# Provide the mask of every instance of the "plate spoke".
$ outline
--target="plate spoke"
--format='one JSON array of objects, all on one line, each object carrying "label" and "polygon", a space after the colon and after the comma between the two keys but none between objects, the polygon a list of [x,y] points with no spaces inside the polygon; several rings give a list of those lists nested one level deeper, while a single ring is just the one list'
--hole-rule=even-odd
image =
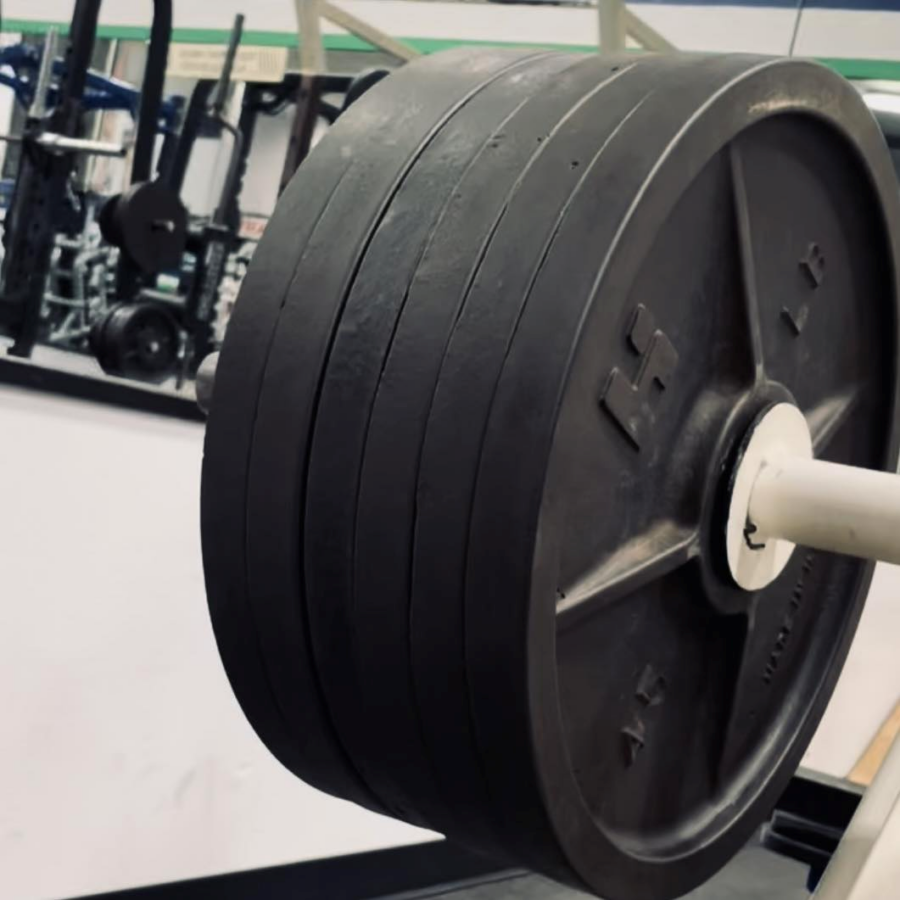
[{"label": "plate spoke", "polygon": [[854,386],[843,392],[826,398],[806,413],[807,420],[812,438],[814,455],[818,457],[827,449],[832,440],[840,431],[858,405],[860,394],[859,389]]},{"label": "plate spoke", "polygon": [[595,568],[566,589],[557,604],[557,629],[564,630],[622,598],[686,565],[700,553],[699,537],[696,529],[680,527],[669,521],[656,525],[648,531],[626,543],[611,556],[606,558]]}]

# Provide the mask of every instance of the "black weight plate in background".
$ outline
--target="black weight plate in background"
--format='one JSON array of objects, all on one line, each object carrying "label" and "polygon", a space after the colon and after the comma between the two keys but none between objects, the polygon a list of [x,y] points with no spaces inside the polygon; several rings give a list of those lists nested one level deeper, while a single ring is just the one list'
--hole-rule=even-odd
[{"label": "black weight plate in background", "polygon": [[[307,460],[324,366],[341,309],[366,248],[391,199],[414,162],[444,124],[486,82],[530,53],[496,50],[476,52],[459,50],[415,65],[414,73],[406,80],[385,79],[356,103],[325,137],[316,152],[353,160],[311,233],[293,275],[268,354],[256,411],[247,480],[247,542],[248,594],[262,651],[278,703],[295,725],[312,773],[323,783],[323,773],[344,779],[334,792],[355,800],[351,788],[363,783],[335,733],[309,643],[302,554]],[[373,112],[384,104],[394,111],[377,134],[370,128]],[[378,802],[401,817],[407,816],[383,797]],[[295,245],[289,230],[280,238],[289,249]],[[346,120],[355,124],[351,132],[342,126]]]},{"label": "black weight plate in background", "polygon": [[[381,577],[354,579],[354,551],[357,499],[366,433],[382,369],[416,268],[442,210],[474,159],[494,140],[497,126],[529,96],[546,88],[574,60],[569,53],[524,59],[489,82],[452,117],[424,150],[394,196],[370,242],[344,306],[328,360],[317,409],[309,463],[305,525],[306,585],[312,643],[324,693],[344,746],[377,796],[390,798],[404,812],[444,832],[461,833],[438,786],[435,770],[424,746],[413,693],[409,656],[409,606],[406,594],[391,593]],[[408,523],[382,517],[380,531],[408,533]],[[468,708],[462,707],[463,719],[453,727],[468,730]],[[453,807],[463,811],[458,797],[450,795]]]},{"label": "black weight plate in background", "polygon": [[89,347],[103,370],[107,371],[115,365],[112,342],[107,337],[110,325],[122,305],[118,304],[111,307],[99,318],[93,322],[89,336]]},{"label": "black weight plate in background", "polygon": [[[272,753],[295,774],[319,788],[374,808],[379,806],[352,770],[331,732],[305,642],[305,613],[300,592],[284,593],[296,584],[296,573],[286,579],[279,603],[263,609],[251,605],[248,563],[247,504],[249,463],[257,406],[271,344],[298,265],[323,215],[336,206],[338,186],[345,186],[339,202],[346,211],[348,193],[360,192],[360,205],[349,213],[346,239],[358,241],[371,225],[372,209],[384,205],[378,195],[398,179],[407,161],[441,120],[441,113],[457,104],[474,82],[472,51],[460,50],[410,63],[371,90],[332,127],[283,192],[245,278],[226,335],[219,362],[204,447],[201,509],[204,567],[212,624],[228,678],[246,716]],[[399,119],[391,90],[394,86],[414,103]],[[295,488],[291,479],[272,487],[272,494],[289,495]],[[356,144],[368,147],[364,155],[349,155],[342,148]],[[292,538],[275,530],[270,537],[281,548]],[[264,635],[256,632],[269,619]],[[371,184],[368,199],[361,193]]]},{"label": "black weight plate in background", "polygon": [[159,181],[146,181],[133,185],[116,200],[111,212],[113,236],[117,238],[114,242],[143,273],[152,274],[180,266],[187,241],[188,213],[177,193]]},{"label": "black weight plate in background", "polygon": [[[663,81],[573,200],[526,306],[497,386],[483,447],[471,527],[466,588],[467,653],[473,710],[491,781],[542,836],[537,842],[557,840],[583,881],[610,900],[677,896],[704,880],[749,838],[796,767],[830,696],[855,628],[873,567],[868,562],[798,549],[782,576],[760,593],[741,592],[722,572],[720,501],[736,447],[759,412],[792,396],[808,416],[819,455],[857,465],[894,469],[897,457],[899,204],[892,170],[876,127],[853,87],[812,63],[743,59],[703,63],[708,89]],[[810,245],[823,252],[828,267],[810,272]]]},{"label": "black weight plate in background", "polygon": [[[529,289],[543,265],[544,256],[572,195],[593,159],[601,159],[605,148],[662,78],[676,78],[687,64],[682,57],[661,60],[649,57],[641,59],[603,84],[602,60],[585,62],[586,72],[593,74],[593,92],[585,85],[585,98],[542,138],[541,150],[526,168],[498,216],[456,318],[431,401],[419,467],[412,572],[412,641],[415,676],[423,694],[422,715],[433,709],[446,682],[444,670],[464,655],[464,586],[469,520],[479,454],[493,385]],[[506,808],[499,825],[505,833],[510,826],[503,819],[518,813]],[[566,877],[566,864],[557,858],[558,877]]]},{"label": "black weight plate in background", "polygon": [[151,302],[125,303],[116,310],[113,321],[103,331],[103,340],[110,345],[108,349],[111,356],[104,356],[109,365],[108,373],[120,377],[159,382],[172,374],[177,367],[180,338],[178,326],[171,312],[162,304]]}]

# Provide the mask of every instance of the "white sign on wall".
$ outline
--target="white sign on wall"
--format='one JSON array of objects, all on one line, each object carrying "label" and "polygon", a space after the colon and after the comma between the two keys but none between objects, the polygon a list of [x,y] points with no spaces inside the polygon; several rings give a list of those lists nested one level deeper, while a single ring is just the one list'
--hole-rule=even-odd
[{"label": "white sign on wall", "polygon": [[[169,76],[214,80],[218,79],[224,64],[226,48],[222,45],[208,44],[175,43],[170,46],[167,72]],[[286,47],[240,46],[237,52],[233,74],[233,80],[249,82],[280,82],[284,77],[287,65],[288,51]]]}]

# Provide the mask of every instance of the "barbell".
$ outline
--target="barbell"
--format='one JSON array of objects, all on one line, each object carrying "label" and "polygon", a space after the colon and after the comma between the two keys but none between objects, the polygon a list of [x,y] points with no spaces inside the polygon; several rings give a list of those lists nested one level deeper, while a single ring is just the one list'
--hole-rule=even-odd
[{"label": "barbell", "polygon": [[897,433],[900,196],[883,138],[857,92],[840,77],[811,62],[744,56],[598,56],[482,48],[450,51],[417,60],[376,85],[335,124],[300,169],[280,200],[244,281],[215,372],[203,462],[202,529],[208,600],[219,650],[236,697],[261,739],[287,768],[319,789],[450,837],[611,900],[669,899],[703,882],[748,840],[794,772],[830,697],[854,634],[877,556],[898,557]]}]

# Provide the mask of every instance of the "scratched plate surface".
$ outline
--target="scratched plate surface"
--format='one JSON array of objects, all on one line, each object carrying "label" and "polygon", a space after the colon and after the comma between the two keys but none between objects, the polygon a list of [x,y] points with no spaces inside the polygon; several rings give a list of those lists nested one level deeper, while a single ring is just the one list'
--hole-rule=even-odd
[{"label": "scratched plate surface", "polygon": [[[775,584],[756,594],[737,590],[722,567],[723,501],[736,450],[755,416],[775,402],[796,402],[810,422],[818,457],[889,470],[896,463],[897,336],[896,229],[898,202],[890,165],[876,128],[847,85],[809,64],[719,59],[671,74],[642,104],[588,171],[568,206],[519,318],[492,396],[471,518],[466,575],[466,659],[474,720],[492,792],[509,815],[507,833],[533,861],[554,839],[573,868],[600,895],[612,898],[677,896],[710,875],[748,838],[796,766],[831,693],[860,613],[872,570],[870,563],[799,549]],[[770,114],[766,97],[784,97],[778,116]],[[820,119],[820,96],[838,97]]]},{"label": "scratched plate surface", "polygon": [[[220,655],[240,705],[259,736],[286,767],[318,788],[379,811],[383,809],[345,751],[324,700],[309,641],[303,584],[302,526],[307,447],[320,378],[335,323],[361,257],[393,194],[436,129],[491,72],[521,55],[519,51],[461,49],[415,61],[373,89],[329,130],[283,193],[246,276],[223,345],[205,440],[201,500],[201,524],[208,605]],[[405,99],[399,107],[395,93]]]},{"label": "scratched plate surface", "polygon": [[[489,377],[502,363],[502,346],[511,336],[522,301],[561,211],[580,179],[579,159],[601,147],[658,77],[658,69],[646,70],[643,62],[585,57],[524,106],[500,131],[504,150],[495,163],[488,157],[470,171],[423,265],[403,315],[373,425],[373,440],[365,461],[371,481],[360,501],[369,510],[389,497],[409,496],[409,531],[376,536],[372,526],[367,531],[369,553],[359,559],[364,571],[373,572],[377,558],[397,559],[374,551],[406,536],[404,566],[396,568],[408,576],[409,636],[414,679],[424,733],[453,797],[487,817],[492,833],[503,827],[489,805],[489,793],[470,720],[465,665],[463,592],[468,524],[478,458],[490,396]],[[388,453],[388,429],[409,441],[403,454]],[[452,706],[467,718],[463,728],[447,712]],[[543,215],[538,219],[528,215],[539,203]],[[465,364],[475,357],[485,362],[479,367]]]},{"label": "scratched plate surface", "polygon": [[[391,588],[408,570],[378,548],[375,553],[376,566],[355,572],[355,564],[372,546],[360,540],[357,522],[367,531],[409,540],[404,508],[378,512],[364,523],[357,512],[363,455],[376,395],[381,391],[385,360],[420,260],[445,207],[475,158],[485,151],[490,159],[496,126],[530,96],[541,93],[574,58],[566,54],[541,54],[504,58],[436,132],[396,192],[370,242],[343,307],[324,372],[311,444],[305,519],[305,563],[311,639],[321,683],[341,739],[376,795],[406,818],[412,812],[438,831],[469,834],[484,815],[466,816],[467,807],[442,789],[424,741],[415,703],[409,658],[409,595]],[[468,729],[468,709],[442,704],[442,715],[457,729]]]},{"label": "scratched plate surface", "polygon": [[[596,58],[560,72],[593,71],[597,79],[545,129],[514,128],[555,96],[550,88],[499,132],[477,114],[478,133],[459,134],[473,167],[454,159],[433,183],[415,165],[429,150],[452,151],[452,95],[472,103],[489,73],[445,93],[442,113],[414,106],[432,121],[392,164],[390,141],[341,147],[353,167],[310,221],[295,191],[270,258],[277,288],[255,319],[245,306],[243,349],[222,356],[233,406],[213,404],[204,481],[204,537],[214,625],[239,696],[266,740],[301,776],[338,794],[422,824],[455,829],[457,839],[612,900],[664,900],[702,883],[745,843],[793,772],[830,696],[854,632],[871,574],[870,564],[799,550],[777,582],[756,595],[739,590],[726,574],[723,509],[738,450],[752,422],[773,403],[795,402],[808,417],[819,457],[885,469],[897,465],[899,197],[882,137],[856,92],[832,72],[798,61],[678,56],[615,66]],[[472,219],[435,211],[485,163],[478,149],[530,136],[534,149],[518,148],[519,174],[482,185]],[[441,235],[447,269],[430,265],[426,244]],[[389,218],[395,202],[416,229],[409,234]],[[335,524],[340,541],[312,541],[313,522],[324,537]],[[407,732],[376,733],[397,721]],[[495,58],[490,79],[507,67]]]}]

